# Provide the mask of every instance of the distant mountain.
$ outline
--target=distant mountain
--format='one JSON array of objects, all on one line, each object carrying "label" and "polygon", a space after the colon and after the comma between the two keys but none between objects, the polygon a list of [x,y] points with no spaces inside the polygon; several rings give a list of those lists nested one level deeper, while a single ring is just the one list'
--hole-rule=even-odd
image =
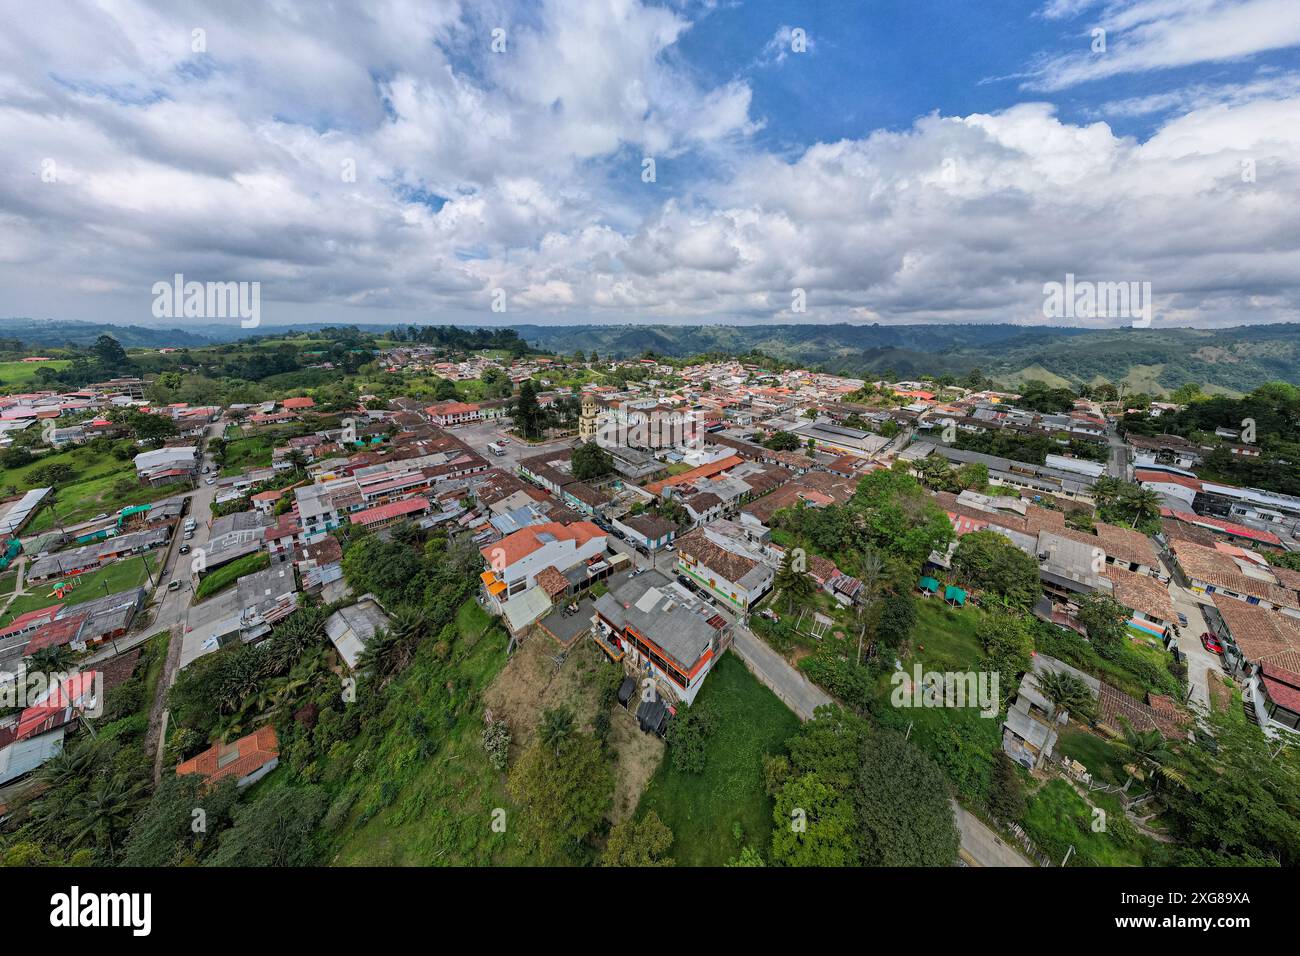
[{"label": "distant mountain", "polygon": [[[63,320],[39,320],[28,318],[0,318],[0,336],[17,338],[33,346],[92,345],[101,334],[109,334],[126,348],[153,348],[213,345],[214,337],[191,331]],[[236,326],[235,331],[246,335]]]},{"label": "distant mountain", "polygon": [[840,324],[836,325],[662,326],[515,326],[529,345],[566,354],[579,349],[611,357],[631,357],[649,350],[664,356],[682,357],[713,352],[741,354],[756,350],[772,357],[850,375],[869,376],[890,372],[904,378],[929,373],[963,375],[975,368],[1009,386],[1037,377],[1059,385],[1099,381],[1124,382],[1137,391],[1169,391],[1190,380],[1211,390],[1236,395],[1271,379],[1300,384],[1300,324],[1245,326],[1226,329],[1122,329],[1102,330],[1004,325],[942,325],[885,326]]},{"label": "distant mountain", "polygon": [[[958,377],[976,369],[1009,387],[1036,378],[1060,386],[1105,380],[1153,393],[1170,391],[1187,381],[1199,383],[1208,391],[1240,395],[1266,381],[1281,380],[1300,385],[1300,323],[1207,330],[1174,328],[1092,330],[1064,327],[1000,325],[645,325],[513,325],[527,343],[544,351],[570,354],[579,349],[609,357],[635,357],[647,352],[679,358],[710,353],[740,355],[757,351],[777,359],[848,375],[912,377],[950,373]],[[87,322],[0,318],[0,336],[19,338],[32,347],[92,344],[100,334],[111,334],[127,348],[198,347],[262,336],[276,336],[344,326],[348,323],[315,323],[242,329],[237,325],[207,325],[200,331]],[[392,326],[358,323],[360,330],[380,334]]]}]

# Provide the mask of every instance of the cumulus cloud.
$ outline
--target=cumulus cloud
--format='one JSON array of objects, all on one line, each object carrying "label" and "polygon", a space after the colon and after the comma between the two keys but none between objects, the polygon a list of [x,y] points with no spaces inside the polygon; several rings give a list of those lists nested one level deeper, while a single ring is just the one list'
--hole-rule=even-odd
[{"label": "cumulus cloud", "polygon": [[[391,2],[364,8],[243,8],[213,23],[204,4],[137,2],[78,8],[76,16],[10,18],[0,55],[0,312],[148,321],[151,284],[181,271],[187,278],[261,281],[265,322],[327,308],[404,321],[420,316],[492,319],[492,289],[504,289],[512,320],[1042,321],[1042,285],[1073,273],[1081,279],[1151,281],[1160,316],[1205,325],[1298,318],[1300,227],[1291,211],[1300,183],[1300,92],[1286,76],[1260,78],[1235,90],[1189,89],[1161,104],[1119,103],[1115,112],[1171,114],[1143,139],[1117,135],[1105,121],[1065,122],[1050,103],[1025,103],[997,112],[924,116],[904,130],[877,131],[776,156],[755,146],[751,89],[742,79],[705,83],[674,54],[692,25],[679,11],[628,0],[554,0],[538,5]],[[664,182],[675,158],[727,156],[688,184]],[[1149,24],[1150,2],[1106,7],[1105,17]],[[661,159],[659,184],[641,183],[642,158]],[[809,312],[790,313],[794,289],[806,291]],[[494,29],[505,30],[505,52],[491,50]],[[194,51],[194,30],[203,29],[205,51]]]}]

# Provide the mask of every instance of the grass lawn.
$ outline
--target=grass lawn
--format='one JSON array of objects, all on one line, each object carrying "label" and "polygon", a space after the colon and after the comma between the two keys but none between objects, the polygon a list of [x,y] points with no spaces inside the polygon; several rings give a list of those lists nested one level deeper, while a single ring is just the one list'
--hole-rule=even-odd
[{"label": "grass lawn", "polygon": [[[64,525],[74,524],[91,519],[102,513],[114,514],[123,507],[162,500],[191,490],[187,482],[155,487],[136,484],[133,466],[128,462],[126,471],[113,473],[100,477],[60,487],[56,491],[56,501],[40,510],[23,533],[28,534],[52,530],[60,523]],[[134,487],[128,492],[117,491],[116,484],[124,478],[129,479]]]},{"label": "grass lawn", "polygon": [[[953,608],[937,596],[928,598],[918,598],[916,602],[918,615],[911,637],[914,659],[919,660],[929,669],[942,670],[969,670],[984,656],[976,635],[976,630],[985,612],[971,605],[960,609]],[[908,667],[910,660],[904,662]]]},{"label": "grass lawn", "polygon": [[695,706],[708,705],[716,715],[718,729],[708,743],[707,766],[701,775],[676,772],[667,755],[640,801],[638,815],[653,809],[674,833],[671,854],[679,865],[717,866],[736,856],[740,850],[733,834],[733,824],[740,823],[744,842],[757,848],[766,855],[772,825],[773,803],[764,790],[761,761],[764,754],[784,752],[785,741],[799,729],[799,719],[748,671],[735,655],[725,655],[710,673]]},{"label": "grass lawn", "polygon": [[69,365],[70,361],[65,359],[38,363],[28,363],[20,361],[0,362],[0,388],[6,392],[23,391],[35,381],[37,370],[43,367],[47,367],[57,370],[63,369]]},{"label": "grass lawn", "polygon": [[[0,617],[0,627],[5,626],[16,617],[24,613],[57,604],[76,604],[122,591],[147,583],[145,556],[141,555],[109,565],[93,572],[80,575],[78,586],[63,599],[51,596],[55,581],[28,584],[27,588],[30,593],[16,598],[5,613]],[[159,562],[158,554],[151,554],[149,567],[156,576]]]},{"label": "grass lawn", "polygon": [[[1123,750],[1114,744],[1072,723],[1061,735],[1056,750],[1084,765],[1096,782],[1122,786],[1128,781],[1128,775],[1124,768],[1127,759]],[[1140,796],[1146,789],[1142,782],[1135,779],[1129,785],[1130,796]]]},{"label": "grass lawn", "polygon": [[253,468],[268,467],[272,464],[273,450],[279,443],[273,435],[258,434],[248,437],[242,437],[230,441],[226,448],[223,467],[220,472],[222,477],[239,474]]},{"label": "grass lawn", "polygon": [[1141,866],[1156,863],[1151,858],[1159,854],[1159,848],[1152,840],[1139,834],[1120,812],[1108,809],[1103,833],[1093,831],[1094,811],[1064,780],[1054,778],[1030,797],[1023,825],[1036,845],[1057,863],[1063,859],[1072,844],[1075,849],[1069,864],[1076,866]]},{"label": "grass lawn", "polygon": [[270,566],[270,556],[265,551],[244,556],[215,569],[202,580],[195,592],[195,600],[204,600],[234,585],[240,577],[265,569]]}]

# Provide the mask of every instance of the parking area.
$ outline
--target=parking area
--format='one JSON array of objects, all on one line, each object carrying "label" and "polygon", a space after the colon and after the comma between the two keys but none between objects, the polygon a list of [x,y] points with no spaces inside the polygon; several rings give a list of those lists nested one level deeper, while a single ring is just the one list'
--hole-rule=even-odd
[{"label": "parking area", "polygon": [[[510,424],[510,418],[502,418],[488,421],[453,427],[447,430],[505,471],[514,472],[517,461],[551,450],[572,447],[576,440],[571,436],[540,444],[529,444],[507,434]],[[488,448],[491,443],[500,444],[504,454],[497,456]]]}]

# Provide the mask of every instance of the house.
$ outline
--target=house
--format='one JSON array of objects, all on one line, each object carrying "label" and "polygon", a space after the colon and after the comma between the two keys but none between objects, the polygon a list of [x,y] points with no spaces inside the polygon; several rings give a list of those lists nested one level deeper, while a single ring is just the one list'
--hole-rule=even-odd
[{"label": "house", "polygon": [[483,417],[481,406],[477,404],[454,401],[442,401],[426,408],[425,412],[433,423],[446,427],[478,421]]},{"label": "house", "polygon": [[1220,544],[1212,548],[1181,540],[1170,542],[1170,550],[1174,557],[1177,569],[1191,590],[1205,595],[1223,595],[1300,620],[1300,593],[1295,588],[1284,585],[1263,559],[1258,562],[1246,557],[1247,552]]},{"label": "house", "polygon": [[429,501],[422,497],[412,497],[392,502],[352,514],[350,520],[352,524],[370,528],[384,527],[411,516],[427,513],[430,507]]},{"label": "house", "polygon": [[105,681],[101,673],[94,671],[81,671],[64,676],[19,714],[16,722],[0,727],[0,786],[36,769],[62,752],[66,725],[88,713],[97,714],[102,706]]},{"label": "house", "polygon": [[658,551],[673,541],[678,530],[676,524],[652,514],[642,514],[613,520],[613,527],[623,533],[633,544],[650,552]]},{"label": "house", "polygon": [[282,408],[294,411],[298,411],[315,407],[314,399],[308,397],[292,397],[281,401],[280,404]]},{"label": "house", "polygon": [[367,593],[355,604],[341,608],[326,619],[325,632],[349,671],[355,671],[366,646],[377,632],[388,628],[389,620],[376,599]]},{"label": "house", "polygon": [[1112,585],[1111,596],[1120,604],[1130,611],[1129,626],[1140,632],[1163,639],[1168,629],[1174,622],[1176,614],[1166,585],[1148,575],[1135,573],[1118,567],[1108,567],[1104,573]]},{"label": "house", "polygon": [[134,461],[138,480],[143,484],[159,486],[180,481],[194,482],[198,474],[199,462],[198,450],[196,446],[168,446],[136,455]]},{"label": "house", "polygon": [[1276,737],[1281,730],[1300,731],[1300,623],[1292,618],[1215,593],[1213,600],[1217,615],[1206,613],[1207,620],[1224,645],[1224,665],[1243,682],[1243,707],[1248,718],[1259,725],[1269,737]]},{"label": "house", "polygon": [[580,565],[586,565],[605,556],[606,533],[590,522],[578,521],[567,525],[553,522],[526,527],[479,549],[489,569],[481,577],[490,598],[498,605],[536,585],[538,575],[549,566],[563,572]]},{"label": "house", "polygon": [[260,780],[278,766],[279,753],[277,736],[273,726],[267,725],[252,733],[229,744],[219,743],[176,767],[177,775],[198,774],[204,778],[205,785],[210,787],[228,779],[235,779],[237,787],[243,788]]},{"label": "house", "polygon": [[733,609],[747,610],[770,590],[775,576],[775,563],[761,549],[739,536],[709,532],[710,524],[691,531],[677,539],[678,559],[677,569]]},{"label": "house", "polygon": [[611,580],[609,591],[595,601],[592,625],[597,644],[605,653],[634,673],[651,678],[666,699],[692,703],[710,669],[731,644],[731,624],[712,607],[686,591],[661,572],[650,570],[632,577],[622,576]]},{"label": "house", "polygon": [[1024,675],[1015,698],[1008,707],[1007,716],[1003,723],[1003,749],[1011,758],[1029,769],[1039,768],[1051,755],[1058,737],[1057,727],[1066,724],[1068,713],[1053,714],[1053,706],[1042,693],[1039,684],[1040,676],[1047,673],[1068,673],[1080,680],[1097,696],[1101,691],[1101,683],[1095,678],[1061,661],[1044,654],[1038,654],[1033,657],[1031,670]]}]

